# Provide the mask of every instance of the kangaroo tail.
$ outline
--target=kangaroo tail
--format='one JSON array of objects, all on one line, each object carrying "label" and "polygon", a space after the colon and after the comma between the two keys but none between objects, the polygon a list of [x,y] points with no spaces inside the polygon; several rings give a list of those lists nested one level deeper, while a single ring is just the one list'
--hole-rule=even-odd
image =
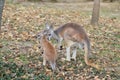
[{"label": "kangaroo tail", "polygon": [[85,40],[84,43],[85,55],[84,56],[85,62],[88,66],[89,62],[87,61],[89,61],[88,58],[89,60],[90,48],[90,41],[89,40]]},{"label": "kangaroo tail", "polygon": [[85,48],[84,47],[85,51],[84,59],[86,64],[93,67],[97,69],[100,69],[98,65],[95,64],[90,62],[89,60],[90,50],[90,42],[91,41],[87,40],[85,41],[84,42],[84,46]]}]

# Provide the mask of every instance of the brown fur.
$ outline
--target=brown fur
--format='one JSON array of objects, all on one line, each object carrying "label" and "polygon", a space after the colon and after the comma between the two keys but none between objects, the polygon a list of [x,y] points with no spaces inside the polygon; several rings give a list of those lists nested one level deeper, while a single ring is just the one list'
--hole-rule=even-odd
[{"label": "brown fur", "polygon": [[86,64],[96,68],[98,68],[98,66],[96,64],[89,62],[89,58],[88,60],[90,53],[90,42],[88,37],[85,31],[82,26],[79,25],[75,23],[69,23],[65,24],[54,31],[55,34],[59,36],[59,38],[62,37],[65,41],[67,44],[67,46],[71,46],[71,44],[73,44],[75,42],[80,43],[84,43],[85,56],[84,60],[85,59]]},{"label": "brown fur", "polygon": [[[43,58],[50,62],[51,65],[56,65],[55,61],[56,63],[57,54],[54,47],[53,46],[46,38],[44,35],[43,37],[42,37],[40,42],[42,47],[44,51],[43,56]],[[55,68],[51,66],[54,71],[55,69]]]},{"label": "brown fur", "polygon": [[72,37],[68,39],[71,39],[73,42],[74,40],[80,42],[84,39],[88,39],[87,35],[82,26],[79,25],[74,23],[68,23],[64,25],[56,30],[54,31],[59,33],[60,34],[58,35],[64,38],[64,39],[69,37],[65,37],[67,36],[69,36]]}]

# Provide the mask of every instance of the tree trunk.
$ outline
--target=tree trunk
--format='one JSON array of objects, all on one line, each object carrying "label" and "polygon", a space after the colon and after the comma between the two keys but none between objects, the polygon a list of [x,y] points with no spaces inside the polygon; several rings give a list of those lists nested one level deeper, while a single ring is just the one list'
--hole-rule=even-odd
[{"label": "tree trunk", "polygon": [[91,25],[96,26],[94,25],[98,25],[99,15],[100,4],[100,0],[94,0],[93,12],[92,13]]},{"label": "tree trunk", "polygon": [[0,0],[0,30],[1,32],[1,27],[2,15],[4,5],[5,1],[6,0]]},{"label": "tree trunk", "polygon": [[110,2],[113,2],[113,0],[110,0]]}]

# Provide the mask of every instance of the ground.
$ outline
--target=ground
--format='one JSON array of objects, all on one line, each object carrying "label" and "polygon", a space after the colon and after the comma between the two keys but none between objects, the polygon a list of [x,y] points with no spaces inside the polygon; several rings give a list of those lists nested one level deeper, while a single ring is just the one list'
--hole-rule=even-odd
[{"label": "ground", "polygon": [[[48,80],[52,79],[59,80],[115,80],[120,78],[120,24],[120,14],[119,16],[120,10],[119,3],[101,3],[100,16],[99,21],[99,25],[97,26],[91,26],[90,23],[92,12],[93,7],[93,3],[92,2],[80,3],[45,3],[41,2],[33,3],[28,2],[18,3],[19,4],[7,2],[5,5],[3,13],[3,19],[0,37],[0,80],[11,80],[9,79],[16,80],[20,79],[25,80]],[[49,65],[47,64],[45,68],[42,64],[42,54],[39,48],[40,44],[38,42],[34,37],[37,33],[44,29],[45,25],[48,21],[52,23],[53,23],[54,28],[56,28],[64,24],[64,23],[73,22],[77,23],[83,26],[87,33],[90,39],[91,43],[91,49],[92,47],[91,53],[93,54],[94,58],[92,58],[93,62],[101,66],[101,71],[86,65],[84,61],[84,51],[80,49],[78,49],[77,55],[77,59],[78,60],[69,62],[65,61],[65,49],[58,53],[57,66],[59,70],[60,71],[56,72],[53,76],[53,74]],[[57,43],[52,43],[55,44]]]}]

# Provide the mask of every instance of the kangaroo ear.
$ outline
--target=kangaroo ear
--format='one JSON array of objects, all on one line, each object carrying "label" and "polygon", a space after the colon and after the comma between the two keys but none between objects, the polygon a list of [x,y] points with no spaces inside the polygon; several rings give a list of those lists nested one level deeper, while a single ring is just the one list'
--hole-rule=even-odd
[{"label": "kangaroo ear", "polygon": [[53,23],[50,24],[50,29],[53,29]]},{"label": "kangaroo ear", "polygon": [[53,29],[53,26],[52,25],[54,24],[46,23],[45,26],[46,29]]}]

